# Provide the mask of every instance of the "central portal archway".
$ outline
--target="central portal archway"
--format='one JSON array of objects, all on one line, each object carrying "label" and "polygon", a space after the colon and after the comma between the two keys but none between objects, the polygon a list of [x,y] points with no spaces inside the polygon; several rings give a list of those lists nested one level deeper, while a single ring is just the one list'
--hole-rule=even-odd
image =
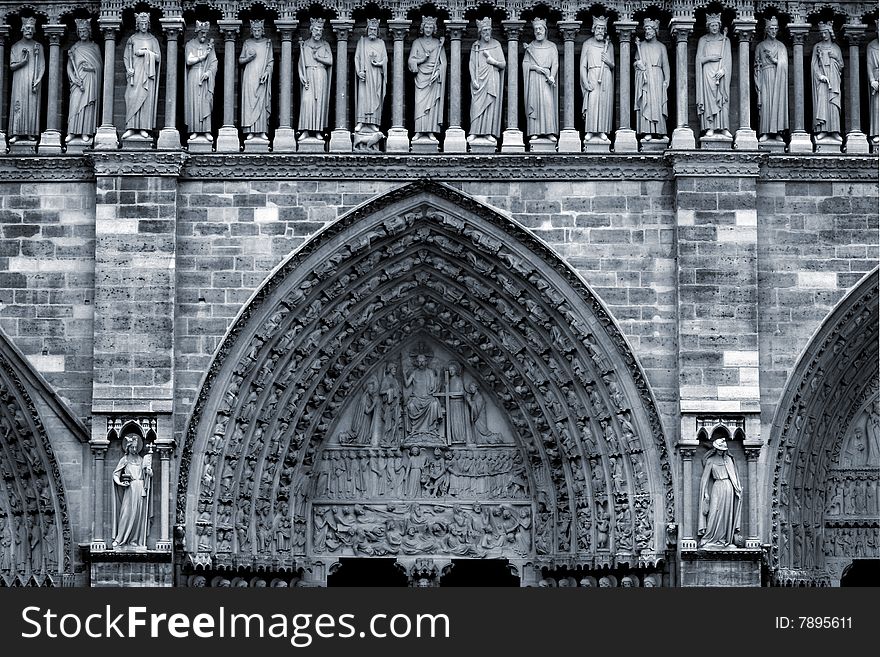
[{"label": "central portal archway", "polygon": [[205,381],[187,431],[181,464],[177,512],[190,567],[220,570],[227,568],[285,569],[323,584],[330,565],[349,557],[395,558],[404,564],[426,559],[505,559],[515,567],[654,565],[665,555],[665,525],[674,518],[674,496],[666,444],[651,393],[627,343],[606,310],[581,279],[544,244],[519,225],[450,188],[425,181],[405,187],[357,209],[315,237],[280,267],[242,312],[222,344]]}]

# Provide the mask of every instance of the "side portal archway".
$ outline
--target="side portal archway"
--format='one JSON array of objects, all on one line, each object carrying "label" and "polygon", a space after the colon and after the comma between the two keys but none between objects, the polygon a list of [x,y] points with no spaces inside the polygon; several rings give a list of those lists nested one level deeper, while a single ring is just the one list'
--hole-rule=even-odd
[{"label": "side portal archway", "polygon": [[215,569],[243,566],[326,570],[327,564],[344,557],[451,558],[503,558],[522,565],[586,567],[656,565],[665,555],[665,526],[674,519],[674,497],[667,445],[647,382],[617,325],[583,281],[542,242],[513,221],[446,186],[421,181],[358,208],[316,236],[280,266],[242,312],[224,340],[207,375],[188,426],[179,472],[177,515],[190,565]]}]

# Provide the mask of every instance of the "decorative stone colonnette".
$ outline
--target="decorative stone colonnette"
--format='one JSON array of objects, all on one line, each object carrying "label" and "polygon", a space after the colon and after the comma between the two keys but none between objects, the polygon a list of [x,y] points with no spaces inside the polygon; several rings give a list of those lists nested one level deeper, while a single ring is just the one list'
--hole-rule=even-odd
[{"label": "decorative stone colonnette", "polygon": [[[261,152],[448,152],[633,152],[692,148],[865,153],[877,147],[878,40],[866,41],[877,7],[862,2],[607,2],[601,5],[558,1],[536,4],[498,0],[469,9],[464,2],[419,3],[389,0],[376,6],[348,0],[329,4],[317,16],[306,2],[163,2],[41,3],[34,9],[0,4],[0,56],[10,40],[10,67],[0,70],[0,97],[9,117],[7,135],[12,154],[56,154],[120,148],[119,127],[124,149],[180,149],[182,128],[191,152],[240,152]],[[214,131],[214,91],[222,86],[222,125]],[[475,26],[477,35],[466,61],[461,50]],[[62,41],[71,29],[79,36],[63,56]],[[583,30],[591,33],[576,60],[575,47]],[[323,35],[328,20],[336,39],[333,48]],[[180,40],[190,29],[194,33],[180,58]],[[96,24],[103,38],[103,52],[92,40]],[[48,59],[35,35],[40,31],[48,42]],[[120,125],[119,96],[125,99],[124,126]],[[164,124],[157,121],[160,95],[164,104]],[[44,115],[39,101],[43,87],[48,96]],[[164,44],[153,35],[158,17]],[[847,44],[843,51],[834,41],[841,33]],[[353,58],[348,41],[359,38]],[[294,36],[299,38],[298,57],[294,57]],[[506,49],[492,35],[504,35]],[[690,37],[700,34],[695,52]],[[66,132],[61,107],[67,106]],[[575,103],[584,100],[577,119]]]}]

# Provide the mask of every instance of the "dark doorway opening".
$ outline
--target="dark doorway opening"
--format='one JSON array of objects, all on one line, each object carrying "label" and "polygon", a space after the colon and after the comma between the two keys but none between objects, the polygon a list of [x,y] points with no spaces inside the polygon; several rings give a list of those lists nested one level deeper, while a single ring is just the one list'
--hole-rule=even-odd
[{"label": "dark doorway opening", "polygon": [[506,559],[458,559],[452,561],[452,566],[441,578],[440,587],[462,587],[467,586],[490,587],[520,587],[520,578],[511,573],[510,567]]},{"label": "dark doorway opening", "polygon": [[880,560],[856,560],[849,566],[845,569],[840,582],[840,587],[871,586],[880,586]]},{"label": "dark doorway opening", "polygon": [[327,587],[342,587],[346,586],[359,587],[406,587],[408,583],[407,576],[396,564],[396,559],[352,558],[341,558],[339,567],[327,577]]}]

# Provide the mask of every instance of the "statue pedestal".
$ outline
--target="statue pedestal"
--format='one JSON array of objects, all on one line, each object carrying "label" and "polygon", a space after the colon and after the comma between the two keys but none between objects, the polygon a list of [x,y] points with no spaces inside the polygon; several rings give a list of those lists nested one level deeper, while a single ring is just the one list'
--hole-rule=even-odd
[{"label": "statue pedestal", "polygon": [[8,148],[7,145],[5,132],[0,131],[0,154],[5,154]]},{"label": "statue pedestal", "polygon": [[410,150],[410,142],[407,129],[403,128],[391,128],[389,131],[386,143],[386,152],[403,153],[408,153]]},{"label": "statue pedestal", "polygon": [[761,573],[762,551],[758,549],[738,549],[732,547],[726,550],[681,550],[681,587],[761,587]]},{"label": "statue pedestal", "polygon": [[9,145],[9,155],[35,155],[37,151],[37,141],[19,139]]},{"label": "statue pedestal", "polygon": [[272,143],[272,152],[297,152],[297,141],[295,136],[295,132],[292,128],[287,127],[276,129]]},{"label": "statue pedestal", "polygon": [[573,129],[568,129],[566,130],[562,130],[559,136],[558,147],[558,152],[563,153],[578,153],[581,149],[581,139],[578,131]]},{"label": "statue pedestal", "polygon": [[87,140],[75,139],[66,143],[66,153],[69,155],[82,155],[86,149],[90,149],[93,147],[94,139],[92,138],[85,139]]},{"label": "statue pedestal", "polygon": [[89,567],[89,586],[94,587],[173,587],[173,564],[171,550],[142,550],[125,550],[91,551],[85,558]]},{"label": "statue pedestal", "polygon": [[792,132],[788,148],[788,153],[813,153],[813,145],[809,134],[805,132]]},{"label": "statue pedestal", "polygon": [[175,128],[164,128],[160,130],[157,145],[157,149],[164,150],[177,150],[181,149],[181,144],[179,131]]},{"label": "statue pedestal", "polygon": [[611,141],[609,140],[602,140],[594,136],[591,140],[583,142],[583,152],[588,153],[610,153]]},{"label": "statue pedestal", "polygon": [[648,139],[643,137],[640,143],[640,150],[643,152],[664,152],[669,146],[669,141],[667,137],[655,138]]},{"label": "statue pedestal", "polygon": [[758,149],[758,143],[756,131],[749,129],[740,129],[736,131],[734,139],[734,149],[742,151],[753,151]]},{"label": "statue pedestal", "polygon": [[257,137],[252,137],[254,138],[244,140],[244,151],[248,153],[268,153],[270,149],[269,148],[270,143],[268,139]]},{"label": "statue pedestal", "polygon": [[854,131],[846,134],[846,142],[844,152],[852,154],[865,154],[869,153],[869,147],[866,135],[860,131]]},{"label": "statue pedestal", "polygon": [[233,126],[222,126],[219,131],[216,142],[216,152],[239,153],[241,149],[239,134],[238,129]]},{"label": "statue pedestal", "polygon": [[213,151],[213,141],[208,141],[205,137],[200,137],[194,134],[187,140],[187,148],[190,153],[209,153]]},{"label": "statue pedestal", "polygon": [[758,145],[759,150],[780,153],[784,153],[786,149],[786,145],[784,140],[770,138],[764,141],[759,140]]},{"label": "statue pedestal", "polygon": [[352,151],[352,138],[351,134],[348,130],[340,129],[334,129],[331,133],[329,148],[330,152],[337,152],[346,153]]},{"label": "statue pedestal", "polygon": [[723,151],[731,150],[733,142],[733,138],[720,135],[713,135],[700,137],[700,148],[704,150]]},{"label": "statue pedestal", "polygon": [[115,126],[109,125],[111,126],[102,126],[98,127],[94,142],[94,150],[117,150],[119,147],[118,135]]},{"label": "statue pedestal", "polygon": [[[52,155],[59,155],[62,153],[61,134],[58,130],[48,130],[42,133],[37,150],[39,154]],[[867,149],[867,142],[864,143]]]},{"label": "statue pedestal", "polygon": [[123,150],[138,151],[145,151],[153,149],[153,142],[152,138],[145,138],[138,136],[134,136],[124,139],[122,142],[122,146]]},{"label": "statue pedestal", "polygon": [[464,130],[459,127],[451,127],[446,130],[443,145],[443,151],[446,153],[463,153],[467,152],[467,145],[466,136]]},{"label": "statue pedestal", "polygon": [[620,129],[615,132],[614,149],[615,153],[637,153],[639,149],[635,131],[630,129]]},{"label": "statue pedestal", "polygon": [[817,153],[831,153],[838,154],[843,151],[843,144],[841,140],[832,139],[828,138],[820,139],[815,139],[814,142],[815,147],[814,150]]},{"label": "statue pedestal", "polygon": [[538,153],[555,153],[557,149],[557,142],[547,138],[529,138],[529,152]]},{"label": "statue pedestal", "polygon": [[[680,127],[674,129],[672,136],[671,148],[675,150],[692,150],[696,148],[695,136],[693,130],[689,127]],[[644,147],[644,139],[642,142]]]},{"label": "statue pedestal", "polygon": [[519,130],[504,130],[502,138],[502,143],[501,152],[516,152],[520,153],[525,152],[525,147],[523,139],[523,133]]},{"label": "statue pedestal", "polygon": [[439,152],[439,141],[435,141],[431,139],[422,138],[417,140],[414,139],[411,143],[410,150],[412,153],[427,154],[434,154]]},{"label": "statue pedestal", "polygon": [[308,137],[300,139],[298,146],[298,152],[318,153],[322,153],[326,152],[326,143],[323,138],[311,138]]},{"label": "statue pedestal", "polygon": [[873,136],[870,140],[870,149],[871,153],[877,153],[880,146],[880,139],[878,139],[878,136]]},{"label": "statue pedestal", "polygon": [[494,140],[484,137],[473,138],[469,143],[469,149],[471,153],[482,154],[493,154],[497,152],[497,140]]}]

